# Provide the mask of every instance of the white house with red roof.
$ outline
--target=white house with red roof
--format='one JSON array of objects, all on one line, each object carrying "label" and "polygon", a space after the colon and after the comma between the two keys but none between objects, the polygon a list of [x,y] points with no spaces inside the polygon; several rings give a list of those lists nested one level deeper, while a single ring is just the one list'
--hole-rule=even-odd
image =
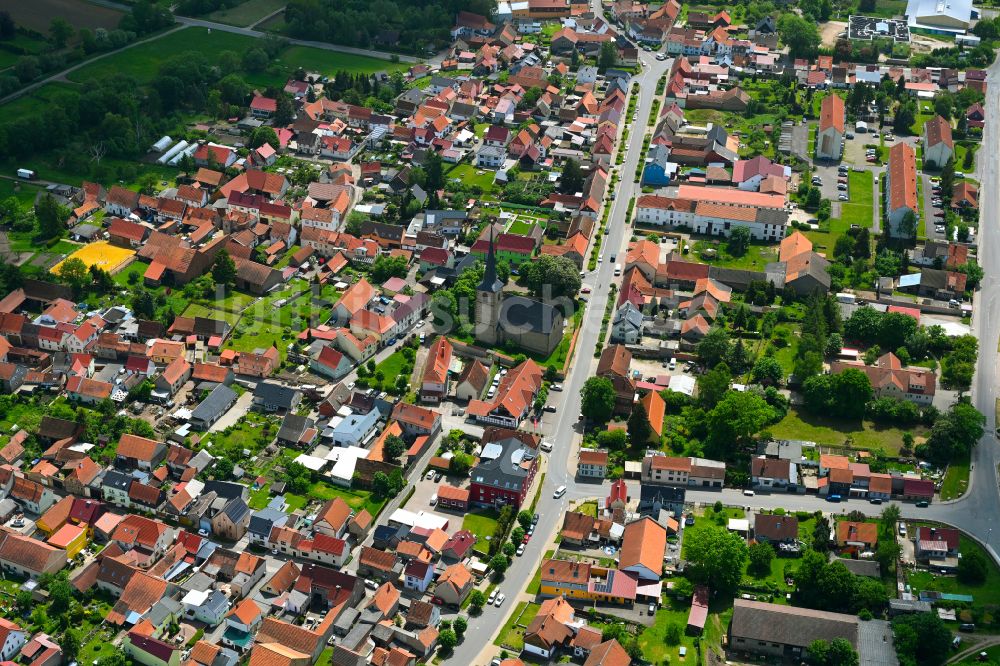
[{"label": "white house with red roof", "polygon": [[845,107],[843,99],[836,94],[828,94],[822,101],[815,155],[819,159],[839,160],[843,153],[843,145],[845,129]]}]

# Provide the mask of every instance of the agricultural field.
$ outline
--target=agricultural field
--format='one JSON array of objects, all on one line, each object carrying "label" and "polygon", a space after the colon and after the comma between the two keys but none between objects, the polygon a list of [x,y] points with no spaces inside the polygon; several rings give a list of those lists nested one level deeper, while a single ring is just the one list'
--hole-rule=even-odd
[{"label": "agricultural field", "polygon": [[20,26],[46,34],[53,16],[63,17],[76,28],[88,28],[92,30],[97,28],[116,29],[124,12],[83,0],[34,0],[30,2],[25,1],[4,3],[4,9],[10,13],[15,22]]},{"label": "agricultural field", "polygon": [[[71,81],[82,82],[120,73],[131,76],[142,82],[148,82],[154,78],[161,64],[171,56],[190,51],[201,53],[210,61],[226,50],[242,54],[258,42],[257,38],[198,27],[190,27],[108,57],[79,69],[70,75]],[[266,72],[244,76],[251,85],[265,86],[283,84],[299,67],[330,76],[341,70],[364,73],[405,69],[409,66],[379,59],[352,55],[309,47],[293,46],[288,48],[276,58]]]},{"label": "agricultural field", "polygon": [[138,82],[148,82],[154,78],[163,62],[173,56],[189,51],[200,52],[207,60],[211,61],[224,51],[244,52],[254,44],[255,38],[218,31],[209,32],[206,28],[192,27],[169,34],[157,39],[114,54],[85,66],[69,75],[70,80],[80,83],[116,74],[122,74],[134,77]]},{"label": "agricultural field", "polygon": [[286,0],[248,0],[234,7],[219,9],[205,16],[206,20],[244,27],[252,26],[271,14],[282,9],[287,4]]}]

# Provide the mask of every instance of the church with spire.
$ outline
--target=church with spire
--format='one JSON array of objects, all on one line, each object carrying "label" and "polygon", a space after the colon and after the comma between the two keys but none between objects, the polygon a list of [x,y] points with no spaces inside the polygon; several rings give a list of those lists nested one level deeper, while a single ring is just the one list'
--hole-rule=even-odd
[{"label": "church with spire", "polygon": [[475,305],[476,339],[479,344],[491,347],[501,346],[509,342],[525,351],[547,356],[552,353],[562,340],[564,328],[564,318],[559,309],[543,302],[518,295],[504,295],[503,284],[497,276],[494,236],[491,228],[488,251],[486,257],[483,279],[477,288]]}]

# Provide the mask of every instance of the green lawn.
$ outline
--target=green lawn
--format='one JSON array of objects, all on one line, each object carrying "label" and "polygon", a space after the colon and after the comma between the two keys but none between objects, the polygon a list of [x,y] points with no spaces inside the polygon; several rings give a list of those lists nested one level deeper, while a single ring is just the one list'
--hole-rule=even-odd
[{"label": "green lawn", "polygon": [[406,71],[411,65],[404,63],[393,63],[388,60],[361,56],[302,46],[291,46],[280,55],[280,63],[293,71],[300,67],[308,71],[318,72],[325,75],[332,75],[339,71],[345,70],[355,73],[372,73],[380,71]]},{"label": "green lawn", "polygon": [[153,80],[164,60],[188,51],[198,52],[210,62],[217,58],[223,51],[232,51],[241,54],[255,45],[256,39],[236,34],[198,27],[191,27],[172,33],[161,38],[126,50],[85,66],[69,75],[69,79],[78,82],[84,82],[116,74],[130,75],[143,83]]},{"label": "green lawn", "polygon": [[[692,257],[698,261],[707,264],[727,268],[763,271],[765,265],[778,259],[777,244],[753,241],[747,253],[741,256],[733,256],[728,252],[726,240],[702,238],[694,243]],[[712,257],[709,251],[714,249],[716,256]]]},{"label": "green lawn", "polygon": [[[1000,665],[1000,645],[995,645],[984,649],[987,656],[985,661],[979,659],[978,653],[974,653],[962,660],[956,663],[962,666],[982,665],[983,666],[995,666]],[[967,648],[969,646],[963,645],[959,647],[960,651]]]},{"label": "green lawn", "polygon": [[540,610],[540,605],[521,601],[517,606],[500,632],[494,644],[498,646],[504,646],[519,651],[523,649],[524,631]]},{"label": "green lawn", "polygon": [[499,513],[491,509],[486,509],[468,513],[463,517],[462,529],[469,531],[477,537],[477,546],[481,546],[482,552],[486,552],[487,545],[486,541],[486,537],[491,537],[496,529]]},{"label": "green lawn", "polygon": [[693,535],[707,530],[722,529],[726,529],[729,518],[744,518],[745,514],[744,509],[737,507],[723,507],[722,512],[716,513],[713,506],[706,506],[702,515],[696,516],[694,525],[684,527],[684,539],[682,547],[682,557],[685,556],[688,539]]},{"label": "green lawn", "polygon": [[54,104],[58,104],[61,97],[67,90],[75,87],[70,84],[62,83],[48,83],[31,92],[3,105],[4,121],[8,122],[25,117],[36,117],[46,108]]},{"label": "green lawn", "polygon": [[831,223],[831,232],[845,233],[851,224],[856,224],[864,228],[870,228],[873,220],[874,192],[874,185],[872,175],[867,171],[860,173],[851,171],[849,175],[849,188],[850,202],[841,202],[841,222],[844,230],[836,229]]},{"label": "green lawn", "polygon": [[287,0],[246,0],[235,7],[219,9],[207,15],[204,19],[244,27],[249,26],[259,21],[266,16],[282,8],[287,4]]},{"label": "green lawn", "polygon": [[955,575],[944,576],[932,574],[924,570],[907,573],[908,581],[914,590],[914,594],[923,590],[932,590],[947,593],[970,595],[974,597],[973,606],[994,605],[1000,604],[1000,570],[992,558],[983,551],[982,547],[965,535],[961,536],[960,553],[968,553],[974,550],[978,550],[983,554],[988,566],[986,582],[976,585],[960,583]]},{"label": "green lawn", "polygon": [[456,179],[469,186],[479,186],[485,193],[489,193],[494,187],[495,171],[483,169],[478,169],[472,165],[467,163],[462,163],[456,165],[445,174],[445,178],[449,180]]},{"label": "green lawn", "polygon": [[[653,626],[645,628],[639,635],[637,639],[644,658],[653,664],[660,664],[683,663],[679,656],[679,648],[683,646],[687,648],[686,660],[693,662],[697,659],[695,649],[695,637],[687,635],[685,631],[689,612],[689,604],[680,602],[670,598],[664,607],[656,612],[656,621]],[[666,640],[667,629],[672,625],[679,625],[681,629],[681,638],[678,645],[669,645]]]},{"label": "green lawn", "polygon": [[970,471],[970,462],[969,455],[967,454],[959,460],[954,461],[950,463],[943,479],[940,494],[941,500],[947,500],[956,498],[964,494],[967,490]]},{"label": "green lawn", "polygon": [[956,169],[965,172],[972,172],[975,167],[974,157],[971,166],[965,166],[966,153],[970,152],[975,153],[979,147],[979,143],[969,142],[955,142],[955,163]]},{"label": "green lawn", "polygon": [[41,187],[4,179],[0,179],[0,201],[5,200],[12,196],[16,197],[20,205],[24,207],[32,206],[36,196],[42,189]]},{"label": "green lawn", "polygon": [[240,314],[214,308],[197,303],[190,303],[183,312],[182,316],[189,317],[206,317],[229,322],[230,324],[234,324],[240,319]]},{"label": "green lawn", "polygon": [[508,233],[526,236],[530,234],[534,228],[534,224],[520,219],[515,219],[507,229]]},{"label": "green lawn", "polygon": [[[792,406],[783,420],[769,428],[775,439],[800,439],[828,445],[844,445],[848,437],[851,437],[853,446],[861,449],[880,449],[888,455],[897,455],[902,445],[903,429],[883,426],[869,421],[858,422],[812,415]],[[914,426],[908,430],[916,437],[924,436],[928,430],[921,426]]]}]

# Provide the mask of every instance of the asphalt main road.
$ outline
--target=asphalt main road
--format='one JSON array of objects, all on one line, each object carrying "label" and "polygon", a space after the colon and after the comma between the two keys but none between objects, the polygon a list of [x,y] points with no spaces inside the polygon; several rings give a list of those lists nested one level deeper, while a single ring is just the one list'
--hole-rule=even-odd
[{"label": "asphalt main road", "polygon": [[[1000,308],[997,295],[1000,288],[1000,234],[990,226],[997,218],[1000,193],[1000,174],[997,163],[1000,113],[1000,60],[988,69],[987,118],[977,175],[982,187],[978,259],[985,272],[981,291],[976,294],[972,327],[980,342],[980,355],[972,393],[974,403],[987,417],[986,433],[974,453],[969,489],[962,498],[919,508],[910,502],[899,505],[905,518],[937,520],[960,528],[984,543],[995,560],[1000,561],[992,538],[993,525],[1000,513],[997,466],[1000,461],[1000,447],[995,432],[994,406],[999,367],[997,354]],[[570,462],[581,439],[578,421],[583,383],[594,373],[598,334],[613,275],[613,263],[607,260],[583,280],[593,290],[576,347],[576,358],[566,379],[558,421],[547,438],[555,448],[548,457],[546,475],[536,511],[541,515],[534,536],[523,557],[515,558],[498,589],[509,598],[502,608],[486,607],[480,617],[470,619],[466,637],[446,663],[463,664],[485,664],[494,637],[514,607],[517,597],[532,576],[570,501],[605,494],[609,484],[578,483],[572,474]],[[655,61],[650,53],[640,52],[644,72],[633,80],[639,84],[638,120],[632,127],[624,163],[618,167],[621,179],[609,218],[611,231],[605,242],[605,255],[621,254],[630,235],[624,215],[629,200],[640,189],[633,181],[657,79],[670,68],[671,61]],[[848,512],[855,509],[874,516],[882,509],[857,499],[834,505],[815,495],[760,493],[747,497],[738,488],[719,491],[689,489],[687,501],[705,504],[717,501],[759,509],[783,508],[792,510]],[[563,484],[568,490],[559,500],[552,498],[552,491]],[[629,483],[631,496],[638,495],[638,483]]]},{"label": "asphalt main road", "polygon": [[[612,255],[622,255],[632,232],[625,218],[629,200],[641,190],[634,180],[634,174],[639,163],[643,141],[658,79],[669,70],[672,60],[657,61],[652,53],[641,51],[642,72],[631,81],[638,84],[637,120],[634,124],[629,117],[624,125],[630,128],[629,143],[621,148],[625,151],[624,163],[617,167],[620,178],[611,207],[608,224],[610,231],[603,243],[605,258],[582,282],[592,290],[576,342],[575,356],[561,394],[551,394],[550,403],[559,399],[554,396],[561,395],[561,404],[557,403],[558,417],[547,438],[555,447],[549,455],[537,511],[541,517],[523,556],[515,558],[498,588],[508,599],[501,608],[486,607],[480,617],[470,617],[464,640],[445,663],[468,665],[487,663],[485,655],[495,635],[515,606],[516,599],[539,565],[544,549],[560,525],[569,500],[597,494],[601,487],[595,484],[576,484],[569,463],[581,438],[579,419],[582,386],[594,373],[596,362],[593,355],[599,344],[598,336],[611,284],[614,280]],[[567,495],[558,500],[553,498],[553,492],[560,484],[568,487]]]}]

